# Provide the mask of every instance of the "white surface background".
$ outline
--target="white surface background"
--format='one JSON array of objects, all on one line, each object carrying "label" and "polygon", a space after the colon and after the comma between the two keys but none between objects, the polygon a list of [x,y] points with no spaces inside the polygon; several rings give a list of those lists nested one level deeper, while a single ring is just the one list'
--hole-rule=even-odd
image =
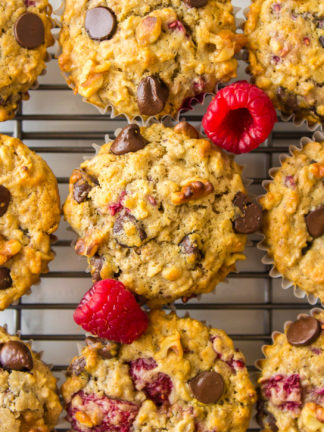
[{"label": "white surface background", "polygon": [[[289,319],[294,319],[296,315],[304,310],[303,301],[296,299],[291,290],[282,290],[279,280],[270,281],[262,275],[247,274],[239,279],[235,275],[217,287],[217,293],[204,295],[201,300],[192,300],[187,306],[191,316],[205,321],[210,325],[222,328],[234,337],[236,345],[246,354],[248,366],[252,366],[257,358],[262,356],[260,348],[268,340],[261,335],[270,334],[272,330],[281,330],[284,322]],[[76,304],[92,283],[89,277],[55,277],[53,273],[43,278],[41,283],[33,288],[31,296],[24,296],[19,305],[0,313],[0,324],[7,324],[12,333],[20,326],[24,338],[34,335],[33,349],[44,350],[44,360],[55,365],[55,373],[61,381],[63,375],[61,370],[77,352],[77,336],[81,337],[83,330],[75,325],[72,318],[73,310],[70,306],[62,306],[55,309],[47,309],[52,304]],[[107,115],[97,122],[90,117],[86,121],[44,120],[34,121],[31,116],[22,121],[22,136],[26,145],[36,147],[58,177],[62,203],[66,196],[68,186],[66,182],[73,169],[78,167],[84,156],[88,154],[84,148],[89,147],[95,140],[91,139],[49,139],[41,133],[64,132],[78,133],[84,131],[103,135],[96,142],[101,145],[105,133],[123,125],[121,122],[111,121]],[[98,115],[96,108],[82,102],[80,97],[74,95],[71,90],[32,90],[30,100],[23,103],[22,111],[24,115],[73,115],[77,114]],[[73,240],[73,233],[67,230],[67,225],[63,220],[57,233],[60,243],[54,247],[57,254],[50,266],[51,272],[83,272],[86,267],[86,260],[76,256],[72,248],[66,243],[61,242]],[[269,157],[264,153],[253,153],[236,158],[240,163],[245,164],[245,177],[266,178],[269,165],[278,166],[278,152]],[[267,269],[261,262],[262,252],[256,249],[255,245],[251,244],[246,251],[248,259],[238,265],[239,271],[264,273]],[[296,144],[306,127],[298,128],[290,124],[278,123],[274,131],[293,131],[295,136],[288,140],[275,139],[273,145],[278,146]],[[40,84],[56,84],[65,85],[56,61],[52,60],[48,65],[48,73],[39,80]],[[41,151],[41,147],[57,147],[80,147],[80,153],[53,153]],[[8,121],[0,125],[0,132],[17,134],[19,128],[16,121]],[[262,194],[262,186],[253,185],[249,187],[253,194]],[[247,6],[248,0],[233,0],[234,5],[242,8]],[[193,309],[197,303],[210,304],[209,309]],[[240,65],[240,78],[244,77],[245,65]],[[199,106],[194,113],[203,113],[205,108]],[[61,2],[52,0],[55,9]],[[61,335],[62,340],[58,340],[52,335]],[[183,315],[187,310],[180,310],[178,314]],[[251,368],[251,376],[255,375],[255,369]],[[295,308],[291,309],[288,303],[295,304]],[[273,311],[268,308],[272,301]],[[250,427],[257,428],[253,421]],[[58,428],[64,428],[62,421]],[[20,307],[22,316],[17,313]]]}]

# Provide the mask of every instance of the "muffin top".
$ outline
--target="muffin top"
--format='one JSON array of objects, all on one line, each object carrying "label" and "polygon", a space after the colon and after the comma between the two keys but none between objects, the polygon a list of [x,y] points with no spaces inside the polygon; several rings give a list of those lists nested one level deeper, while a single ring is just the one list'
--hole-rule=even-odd
[{"label": "muffin top", "polygon": [[274,175],[273,181],[269,183],[266,195],[261,198],[260,202],[265,211],[263,219],[263,231],[265,235],[265,244],[270,255],[274,260],[275,266],[281,274],[308,293],[314,295],[324,301],[324,142],[308,142],[301,150],[294,148],[292,156],[285,159],[282,165]]},{"label": "muffin top", "polygon": [[235,24],[231,0],[152,0],[148,1],[134,0],[66,0],[62,22],[62,30],[60,36],[62,51],[59,61],[62,71],[67,73],[68,83],[89,102],[105,109],[113,105],[114,114],[125,114],[130,118],[140,115],[144,118],[152,116],[175,115],[182,106],[188,107],[187,99],[215,90],[216,83],[227,81],[236,76],[237,62],[233,55],[240,49],[245,40],[244,35],[235,35]]},{"label": "muffin top", "polygon": [[306,118],[310,124],[324,121],[324,7],[322,2],[313,0],[280,0],[254,0],[250,8],[245,26],[245,34],[248,39],[250,70],[254,77],[256,85],[265,90],[282,112],[286,114],[294,114],[297,121]]},{"label": "muffin top", "polygon": [[179,319],[174,313],[168,314],[157,310],[150,313],[149,318],[150,322],[148,330],[136,341],[129,345],[119,345],[90,336],[86,339],[87,345],[78,357],[74,358],[68,370],[68,377],[62,388],[63,395],[73,431],[88,432],[94,428],[99,431],[108,430],[129,432],[165,430],[170,431],[209,431],[216,430],[236,432],[246,431],[255,394],[246,369],[244,356],[233,347],[233,343],[223,330],[210,329],[201,323],[188,317]]},{"label": "muffin top", "polygon": [[19,140],[5,135],[0,135],[0,310],[4,308],[27,292],[32,284],[38,281],[40,272],[47,272],[47,263],[55,257],[50,248],[50,234],[57,229],[60,218],[60,202],[56,178],[44,160],[33,152]]},{"label": "muffin top", "polygon": [[28,98],[27,90],[36,82],[37,78],[45,69],[46,49],[54,42],[51,34],[52,22],[50,17],[51,13],[51,7],[47,0],[39,0],[35,1],[27,0],[7,0],[0,3],[0,26],[1,30],[0,39],[0,122],[14,117],[15,111],[20,100]]},{"label": "muffin top", "polygon": [[205,139],[200,139],[196,130],[189,123],[182,122],[173,129],[159,124],[141,128],[134,124],[125,127],[113,143],[103,145],[96,157],[81,164],[80,169],[74,171],[70,180],[69,194],[64,207],[65,217],[80,237],[75,247],[77,253],[88,257],[94,280],[117,278],[125,284],[127,288],[146,299],[151,306],[159,306],[181,297],[185,298],[209,291],[233,269],[238,259],[244,259],[243,252],[246,240],[246,233],[257,228],[261,210],[246,197],[241,175],[241,168],[228,156]]},{"label": "muffin top", "polygon": [[324,311],[320,309],[314,309],[311,315],[300,315],[294,323],[287,323],[284,334],[275,333],[273,337],[273,345],[264,347],[265,359],[258,361],[261,368],[261,375],[258,381],[259,387],[259,401],[257,407],[258,412],[257,419],[265,432],[321,432],[324,427],[324,382],[323,378],[324,356],[324,338],[323,334],[324,318]]},{"label": "muffin top", "polygon": [[49,368],[41,360],[39,354],[32,352],[29,346],[21,341],[18,336],[10,336],[4,328],[0,327],[0,405],[1,431],[20,432],[48,432],[52,430],[57,423],[62,409],[57,392],[56,379],[52,374]]}]

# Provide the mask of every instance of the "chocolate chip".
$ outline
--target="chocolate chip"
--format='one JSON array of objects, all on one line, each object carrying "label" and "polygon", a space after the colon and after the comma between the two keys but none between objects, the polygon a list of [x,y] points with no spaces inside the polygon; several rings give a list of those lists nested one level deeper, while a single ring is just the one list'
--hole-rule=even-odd
[{"label": "chocolate chip", "polygon": [[277,90],[277,93],[276,91],[278,101],[284,105],[287,108],[294,111],[299,111],[300,109],[298,102],[297,95],[293,94],[283,87],[280,86]]},{"label": "chocolate chip", "polygon": [[78,357],[70,364],[67,370],[67,375],[69,376],[73,375],[78,376],[84,371],[86,364],[86,359],[83,357]]},{"label": "chocolate chip", "polygon": [[4,215],[7,211],[10,201],[11,197],[11,193],[10,192],[5,186],[1,185],[0,186],[0,217]]},{"label": "chocolate chip", "polygon": [[216,372],[212,371],[206,371],[201,373],[191,380],[189,382],[190,387],[193,394],[196,399],[203,403],[208,404],[215,404],[220,399],[223,394],[224,390],[224,382],[222,376]]},{"label": "chocolate chip", "polygon": [[233,200],[233,204],[238,207],[242,211],[242,216],[237,218],[234,222],[234,229],[237,233],[246,234],[254,233],[260,229],[262,221],[262,210],[260,206],[252,201],[248,196],[241,192],[238,192]]},{"label": "chocolate chip", "polygon": [[90,264],[92,268],[92,277],[93,281],[99,281],[102,279],[100,273],[104,263],[104,258],[97,255],[96,255],[90,259]]},{"label": "chocolate chip", "polygon": [[41,45],[45,43],[45,32],[44,25],[42,20],[39,16],[35,14],[30,12],[26,12],[19,17],[16,22],[14,27],[14,31],[15,37],[19,45],[25,48],[30,49],[34,49]]},{"label": "chocolate chip", "polygon": [[179,244],[182,253],[186,255],[194,255],[195,259],[197,260],[203,257],[202,251],[199,248],[197,242],[195,238],[195,234],[188,234],[183,238]]},{"label": "chocolate chip", "polygon": [[122,155],[131,152],[136,152],[139,150],[144,148],[149,142],[141,135],[139,126],[135,124],[131,124],[122,129],[120,133],[112,144],[110,150],[113,154],[118,155]]},{"label": "chocolate chip", "polygon": [[290,344],[294,346],[306,346],[311,344],[320,336],[321,330],[321,325],[319,321],[313,317],[310,316],[301,318],[294,322],[290,325],[287,331],[287,339]]},{"label": "chocolate chip", "polygon": [[161,112],[165,105],[169,95],[169,90],[165,83],[157,76],[148,76],[143,78],[138,87],[137,94],[137,101],[140,113],[145,115],[152,116],[157,114]]},{"label": "chocolate chip", "polygon": [[[113,229],[114,236],[116,240],[121,246],[130,248],[135,247],[139,247],[142,243],[147,237],[144,229],[142,225],[134,216],[130,214],[125,210],[120,213],[116,219],[114,224]],[[126,227],[129,228],[132,226],[136,228],[134,231],[125,229]],[[131,235],[128,231],[132,231]]]},{"label": "chocolate chip", "polygon": [[324,48],[324,36],[320,36],[319,39],[319,41],[322,47]]},{"label": "chocolate chip", "polygon": [[208,2],[208,0],[184,0],[184,2],[187,6],[192,7],[199,8],[205,6]]},{"label": "chocolate chip", "polygon": [[99,184],[98,180],[94,176],[90,175],[84,171],[80,170],[76,170],[76,174],[79,178],[78,179],[74,184],[73,193],[73,197],[76,202],[81,203],[87,199],[89,193],[94,186]]},{"label": "chocolate chip", "polygon": [[10,273],[10,269],[9,269],[5,267],[0,267],[0,290],[4,290],[11,287],[12,285],[12,279]]},{"label": "chocolate chip", "polygon": [[111,39],[115,33],[117,28],[117,20],[115,15],[113,11],[106,7],[95,7],[87,11],[85,21],[85,27],[87,32],[91,39],[101,41]]},{"label": "chocolate chip", "polygon": [[30,371],[33,367],[33,359],[30,351],[28,347],[23,343],[19,341],[9,341],[4,344],[1,349],[0,354],[0,363],[3,368],[8,370],[25,371]]},{"label": "chocolate chip", "polygon": [[311,236],[315,238],[321,237],[324,233],[324,205],[309,213],[306,217],[306,223],[308,231]]}]

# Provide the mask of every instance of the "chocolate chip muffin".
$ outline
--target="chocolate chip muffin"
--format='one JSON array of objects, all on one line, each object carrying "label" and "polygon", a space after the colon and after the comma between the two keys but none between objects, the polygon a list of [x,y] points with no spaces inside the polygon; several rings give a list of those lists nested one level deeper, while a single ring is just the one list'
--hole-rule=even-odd
[{"label": "chocolate chip muffin", "polygon": [[253,0],[245,27],[245,34],[248,39],[249,61],[249,69],[253,76],[256,84],[268,93],[278,109],[286,115],[294,114],[297,122],[307,118],[309,125],[324,121],[324,12],[322,2],[311,0],[291,0],[287,1],[279,0]]},{"label": "chocolate chip muffin", "polygon": [[18,104],[21,99],[28,99],[28,91],[36,81],[38,76],[45,70],[45,62],[47,55],[46,49],[54,42],[51,33],[52,22],[50,17],[51,13],[51,7],[47,0],[7,0],[0,3],[0,28],[1,28],[0,43],[0,122],[14,117]]},{"label": "chocolate chip muffin", "polygon": [[57,183],[56,179],[44,160],[33,152],[19,140],[0,134],[0,309],[3,309],[26,293],[32,285],[38,281],[40,273],[48,272],[47,264],[55,257],[50,248],[50,234],[57,229],[60,218],[60,204]]},{"label": "chocolate chip muffin", "polygon": [[275,174],[272,182],[268,185],[266,195],[261,198],[260,202],[265,212],[263,220],[263,231],[265,235],[265,245],[278,271],[286,278],[306,292],[320,298],[324,303],[324,142],[308,142],[302,150],[294,148],[292,156],[287,158]]},{"label": "chocolate chip muffin", "polygon": [[244,356],[234,348],[232,340],[221,330],[209,328],[199,322],[188,317],[179,318],[173,313],[168,315],[164,312],[156,310],[149,315],[150,322],[148,330],[137,340],[129,345],[120,345],[94,337],[85,338],[87,344],[79,356],[74,358],[68,370],[68,377],[62,388],[69,420],[73,431],[83,432],[100,431],[146,432],[165,430],[169,432],[182,431],[202,431],[243,432],[247,429],[255,394],[246,369]]},{"label": "chocolate chip muffin", "polygon": [[141,129],[133,123],[122,130],[114,142],[103,145],[96,157],[83,163],[80,168],[74,171],[70,179],[69,194],[64,206],[65,217],[79,236],[75,249],[79,255],[87,256],[94,280],[117,278],[136,294],[145,298],[150,306],[159,306],[173,301],[178,298],[186,298],[205,292],[210,292],[230,271],[234,270],[236,261],[244,258],[243,252],[247,233],[257,230],[261,220],[261,209],[246,196],[241,176],[241,169],[232,159],[205,139],[200,139],[196,130],[189,123],[181,122],[174,129],[157,124]]},{"label": "chocolate chip muffin", "polygon": [[227,81],[236,76],[237,62],[233,55],[240,49],[245,40],[244,35],[235,35],[235,22],[230,0],[152,0],[143,2],[139,0],[81,0],[77,2],[73,0],[66,0],[60,37],[62,52],[59,58],[60,67],[67,77],[68,84],[87,101],[104,109],[112,106],[115,114],[125,114],[130,118],[140,115],[145,119],[151,116],[160,117],[166,115],[175,116],[180,108],[189,106],[188,98],[200,97],[207,92],[214,91],[217,83]]},{"label": "chocolate chip muffin", "polygon": [[4,328],[0,327],[0,412],[1,424],[0,428],[2,432],[48,432],[52,430],[57,423],[62,410],[57,391],[56,380],[49,368],[40,360],[40,355],[31,351],[30,346],[24,343],[16,336],[10,336]]},{"label": "chocolate chip muffin", "polygon": [[324,353],[324,337],[323,333],[324,323],[324,310],[315,308],[310,315],[300,315],[296,321],[287,323],[284,334],[276,332],[273,336],[273,345],[264,347],[265,358],[257,362],[261,369],[261,375],[258,381],[259,400],[257,406],[257,420],[264,432],[321,432],[324,428],[324,384],[323,375]]}]

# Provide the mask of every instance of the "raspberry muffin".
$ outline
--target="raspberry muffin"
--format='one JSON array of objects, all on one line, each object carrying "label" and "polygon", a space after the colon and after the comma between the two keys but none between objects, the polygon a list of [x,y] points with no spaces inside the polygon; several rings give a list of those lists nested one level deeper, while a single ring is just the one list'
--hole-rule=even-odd
[{"label": "raspberry muffin", "polygon": [[282,164],[267,187],[267,193],[259,200],[264,210],[263,227],[265,238],[264,244],[278,271],[286,278],[306,292],[320,298],[324,303],[324,142],[309,142],[300,150],[295,148],[292,153]]},{"label": "raspberry muffin", "polygon": [[197,132],[190,124],[182,122],[173,129],[159,124],[141,128],[134,124],[124,127],[114,142],[103,145],[97,155],[92,159],[84,162],[79,169],[74,171],[70,179],[69,195],[64,206],[65,217],[79,236],[75,249],[79,255],[87,256],[94,280],[117,278],[136,294],[144,297],[150,306],[158,306],[171,302],[180,297],[185,298],[213,290],[216,284],[235,268],[235,262],[244,258],[243,252],[247,233],[257,230],[261,219],[261,209],[246,196],[241,176],[241,169],[232,159],[205,139],[200,139]]},{"label": "raspberry muffin", "polygon": [[257,406],[257,419],[264,432],[319,432],[324,430],[324,382],[323,377],[324,347],[324,337],[323,333],[324,321],[324,310],[315,308],[310,315],[300,315],[296,321],[287,323],[284,334],[280,333],[273,333],[273,345],[264,347],[265,359],[260,360],[261,375],[258,381],[259,400]]},{"label": "raspberry muffin", "polygon": [[125,114],[130,118],[140,115],[144,118],[152,116],[176,115],[180,108],[190,106],[187,98],[200,97],[207,92],[214,92],[217,83],[227,81],[236,76],[237,62],[233,56],[241,47],[245,40],[244,35],[235,35],[235,24],[231,0],[152,0],[144,2],[140,0],[78,0],[66,0],[60,36],[62,52],[59,58],[59,63],[68,80],[68,84],[87,101],[104,109],[112,106],[115,114]]},{"label": "raspberry muffin", "polygon": [[8,335],[5,329],[0,326],[0,405],[1,431],[6,432],[48,432],[52,430],[57,423],[62,410],[57,391],[56,380],[48,367],[40,359],[40,355],[32,352],[29,346],[21,341],[17,336],[12,336]]},{"label": "raspberry muffin", "polygon": [[51,34],[52,22],[50,17],[52,9],[47,0],[7,0],[0,3],[0,28],[1,28],[0,43],[0,122],[14,117],[18,104],[21,99],[28,99],[28,91],[36,81],[38,76],[45,70],[45,61],[47,57],[47,47],[51,46],[54,41]]},{"label": "raspberry muffin", "polygon": [[48,271],[47,263],[55,257],[50,248],[50,234],[57,229],[60,218],[60,203],[56,178],[44,160],[33,152],[19,140],[0,134],[0,271],[0,310],[4,309],[14,301],[18,299],[30,289],[31,285],[37,282],[40,274]]},{"label": "raspberry muffin", "polygon": [[255,84],[267,92],[277,107],[286,115],[294,114],[297,121],[305,119],[311,124],[324,121],[324,14],[322,2],[311,0],[254,0],[250,8],[245,26],[245,34],[248,39],[249,61],[250,65],[249,69],[253,76]]},{"label": "raspberry muffin", "polygon": [[150,313],[148,330],[136,341],[128,345],[118,345],[109,341],[93,337],[86,338],[86,346],[79,357],[74,358],[68,370],[68,377],[62,388],[69,420],[73,431],[83,432],[98,431],[135,432],[165,430],[170,431],[222,431],[243,432],[247,429],[255,394],[246,369],[244,356],[233,347],[233,343],[224,331],[210,328],[191,318],[178,318],[174,313],[168,314],[157,310]]}]

